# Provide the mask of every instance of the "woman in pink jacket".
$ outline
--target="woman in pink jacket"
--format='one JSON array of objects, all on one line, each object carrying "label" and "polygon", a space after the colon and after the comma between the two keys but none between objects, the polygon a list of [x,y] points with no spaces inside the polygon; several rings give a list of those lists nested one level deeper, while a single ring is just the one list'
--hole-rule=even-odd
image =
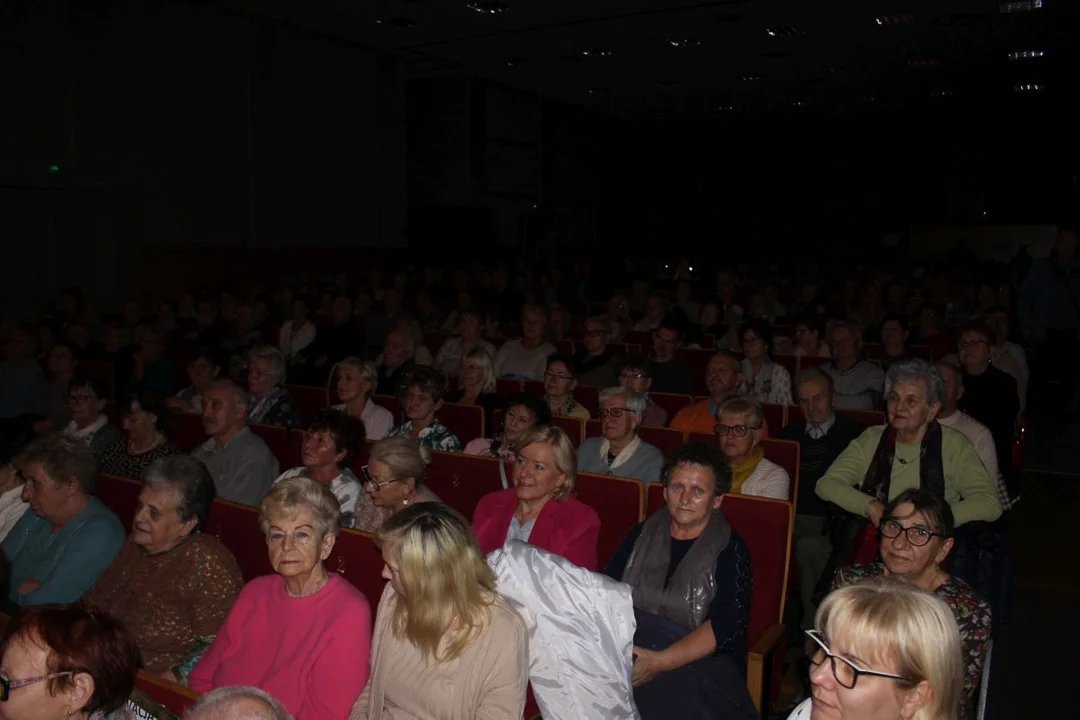
[{"label": "woman in pink jacket", "polygon": [[340,523],[340,504],[326,485],[299,475],[276,484],[260,504],[261,523],[267,538],[271,564],[277,574],[254,579],[243,588],[213,643],[189,675],[190,688],[202,692],[229,685],[256,686],[278,699],[297,720],[344,720],[366,683],[369,674],[372,621],[370,606],[363,594],[341,576],[327,571],[323,563],[332,551]]},{"label": "woman in pink jacket", "polygon": [[591,507],[571,497],[576,479],[576,464],[573,446],[563,430],[554,426],[535,429],[520,440],[518,455],[513,467],[511,488],[486,495],[479,502],[473,515],[473,530],[485,554],[501,547],[510,540],[521,540],[565,558],[591,571],[597,570],[597,544],[600,526],[599,517]]}]

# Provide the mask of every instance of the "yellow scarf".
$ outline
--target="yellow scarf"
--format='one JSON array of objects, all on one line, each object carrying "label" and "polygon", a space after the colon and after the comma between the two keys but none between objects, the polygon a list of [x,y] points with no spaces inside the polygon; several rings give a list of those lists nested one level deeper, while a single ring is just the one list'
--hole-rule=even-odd
[{"label": "yellow scarf", "polygon": [[729,464],[732,474],[732,484],[729,492],[736,494],[742,494],[742,487],[744,483],[757,467],[764,455],[764,449],[760,446],[754,448],[747,459],[741,463],[730,462]]}]

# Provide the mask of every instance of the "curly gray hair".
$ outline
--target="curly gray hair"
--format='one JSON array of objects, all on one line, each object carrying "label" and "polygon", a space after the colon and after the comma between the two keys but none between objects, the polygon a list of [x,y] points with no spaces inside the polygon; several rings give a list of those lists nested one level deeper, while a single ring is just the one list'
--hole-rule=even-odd
[{"label": "curly gray hair", "polygon": [[946,400],[946,392],[944,380],[939,370],[922,359],[905,359],[892,364],[887,371],[884,389],[886,399],[891,394],[893,387],[898,384],[908,382],[922,382],[926,388],[926,401],[928,406],[936,404],[944,404]]}]

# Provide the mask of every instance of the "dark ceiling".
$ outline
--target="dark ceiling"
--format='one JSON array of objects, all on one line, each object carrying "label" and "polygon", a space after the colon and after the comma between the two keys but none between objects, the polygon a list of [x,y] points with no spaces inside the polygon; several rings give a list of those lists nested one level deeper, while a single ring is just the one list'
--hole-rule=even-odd
[{"label": "dark ceiling", "polygon": [[569,102],[632,118],[697,118],[760,113],[830,111],[862,106],[905,107],[924,104],[981,103],[990,107],[1037,98],[1063,98],[1077,91],[1080,65],[1075,47],[1080,21],[1078,0],[818,0],[718,0],[711,2],[657,0],[220,0],[219,5],[257,16],[305,27],[398,56],[412,77],[449,72],[465,72]]}]

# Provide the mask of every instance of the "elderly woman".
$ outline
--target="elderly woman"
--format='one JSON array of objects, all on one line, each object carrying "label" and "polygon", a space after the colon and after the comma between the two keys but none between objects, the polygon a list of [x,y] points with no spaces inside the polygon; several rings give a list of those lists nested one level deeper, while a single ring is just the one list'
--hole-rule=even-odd
[{"label": "elderly woman", "polygon": [[276,697],[299,720],[325,720],[346,717],[354,701],[364,688],[368,677],[371,634],[371,609],[363,594],[340,575],[327,570],[323,564],[333,549],[340,526],[340,504],[327,485],[305,477],[295,477],[276,484],[261,502],[260,517],[274,574],[258,578],[245,585],[214,641],[188,676],[191,689],[202,692],[229,685],[252,685]]},{"label": "elderly woman", "polygon": [[9,607],[75,602],[91,588],[119,551],[125,539],[124,529],[113,513],[94,497],[97,461],[90,449],[84,444],[59,435],[54,435],[32,442],[12,463],[25,479],[21,495],[32,511],[24,513],[3,542],[2,548],[6,566],[7,591],[4,604]]},{"label": "elderly woman", "polygon": [[718,407],[715,430],[721,450],[727,459],[732,475],[731,493],[766,497],[783,500],[790,500],[790,478],[785,469],[764,458],[764,448],[759,445],[763,435],[764,422],[761,402],[751,398],[730,397]]},{"label": "elderly woman", "polygon": [[112,444],[122,439],[123,435],[120,430],[111,425],[104,413],[108,400],[108,389],[104,382],[97,378],[76,372],[69,386],[67,401],[70,421],[64,431],[65,436],[84,442],[97,456],[101,456]]},{"label": "elderly woman", "polygon": [[404,403],[404,412],[408,420],[390,433],[390,437],[405,437],[420,446],[432,450],[452,452],[460,452],[462,448],[460,440],[437,419],[436,414],[443,404],[443,396],[446,390],[444,375],[429,368],[421,367],[415,370],[409,378]]},{"label": "elderly woman", "polygon": [[379,528],[385,520],[411,504],[422,502],[440,502],[439,497],[425,485],[427,470],[431,457],[429,450],[401,437],[380,440],[372,445],[369,457],[369,464],[362,468],[366,496],[363,511],[358,515],[356,529],[372,533]]},{"label": "elderly woman", "polygon": [[881,578],[838,590],[826,599],[816,614],[815,630],[807,631],[807,654],[811,663],[812,696],[796,709],[789,720],[832,717],[855,718],[862,720],[955,720],[963,684],[957,627],[948,608],[941,600],[909,584]]},{"label": "elderly woman", "polygon": [[463,363],[466,355],[474,349],[480,349],[492,358],[496,355],[496,350],[493,345],[482,338],[483,326],[483,318],[477,311],[469,309],[460,313],[456,328],[457,336],[448,338],[438,350],[434,362],[435,369],[451,374],[456,374]]},{"label": "elderly woman", "polygon": [[714,445],[693,441],[674,451],[667,459],[662,476],[665,507],[629,532],[604,571],[608,576],[631,585],[635,610],[639,610],[639,631],[652,624],[674,624],[672,634],[681,637],[663,649],[634,648],[633,684],[644,685],[661,673],[674,671],[717,654],[728,655],[738,667],[744,667],[753,583],[750,554],[744,541],[729,525],[720,509],[723,496],[729,489],[731,476],[724,458]]},{"label": "elderly woman", "polygon": [[[504,462],[514,462],[517,457],[519,441],[532,429],[549,425],[551,421],[550,410],[546,402],[537,396],[529,393],[519,393],[507,399],[502,428],[490,438],[478,438],[469,442],[463,451],[466,454],[497,458]],[[504,488],[508,485],[504,473]]]},{"label": "elderly woman", "polygon": [[105,613],[75,605],[32,608],[21,612],[8,627],[0,663],[4,667],[2,716],[6,720],[95,720],[111,715],[125,706],[134,686],[139,660],[139,649],[133,637],[121,623]]},{"label": "elderly woman", "polygon": [[[887,503],[907,489],[921,488],[945,499],[951,507],[957,527],[972,521],[994,521],[1002,512],[994,479],[990,478],[970,442],[958,431],[941,425],[935,420],[945,400],[945,384],[940,372],[923,360],[905,360],[892,364],[886,377],[885,390],[888,412],[888,425],[869,428],[844,450],[817,484],[816,491],[820,498],[838,505],[849,513],[868,519],[875,528],[879,526]],[[855,548],[855,539],[865,532],[860,523],[848,524],[838,560]]]},{"label": "elderly woman", "polygon": [[971,718],[992,627],[991,606],[966,583],[945,571],[942,567],[954,544],[952,510],[943,499],[922,489],[911,489],[903,492],[886,506],[878,532],[880,539],[879,548],[883,562],[839,569],[833,582],[834,589],[859,582],[866,578],[882,576],[895,576],[941,598],[952,612],[959,628],[964,661],[963,696],[961,718]]},{"label": "elderly woman", "polygon": [[343,402],[332,407],[352,417],[359,418],[364,424],[366,438],[372,440],[384,439],[390,432],[393,426],[393,415],[389,410],[369,400],[378,382],[378,371],[375,363],[353,356],[343,360],[335,367],[336,379],[334,383],[338,399]]},{"label": "elderly woman", "polygon": [[348,720],[414,720],[436,717],[446,720],[521,718],[524,709],[528,679],[527,630],[519,614],[497,593],[495,573],[489,568],[463,516],[439,503],[421,503],[401,512],[385,524],[376,535],[384,557],[383,577],[388,580],[379,605],[374,635],[371,678],[353,708]]},{"label": "elderly woman", "polygon": [[495,359],[495,373],[497,377],[508,377],[526,380],[539,380],[543,376],[547,357],[556,351],[556,347],[544,339],[546,318],[543,307],[532,305],[525,307],[522,312],[523,338],[507,341],[499,349]]},{"label": "elderly woman", "polygon": [[573,396],[573,391],[578,385],[576,364],[571,356],[557,352],[548,357],[546,370],[544,376],[545,398],[553,416],[566,417],[572,417],[587,421],[591,418],[588,410],[576,402]]},{"label": "elderly woman", "polygon": [[204,346],[197,349],[188,363],[187,370],[191,384],[182,390],[175,396],[168,399],[168,406],[174,411],[190,413],[202,413],[202,394],[221,373],[221,362],[215,349]]},{"label": "elderly woman", "polygon": [[149,465],[159,458],[184,453],[180,447],[168,439],[165,433],[165,425],[168,418],[168,412],[160,395],[152,389],[144,388],[130,391],[120,399],[119,405],[122,415],[122,427],[127,437],[117,441],[107,448],[101,458],[100,473],[138,480]]},{"label": "elderly woman", "polygon": [[565,432],[559,427],[543,427],[532,430],[520,440],[512,475],[512,487],[486,495],[478,504],[473,515],[473,529],[485,554],[502,547],[509,540],[521,540],[565,558],[593,572],[597,566],[597,544],[600,526],[599,518],[592,508],[572,497],[576,476],[574,449]]},{"label": "elderly woman", "polygon": [[752,319],[743,324],[739,331],[739,339],[745,357],[741,367],[743,382],[739,389],[739,394],[752,397],[762,402],[792,405],[791,378],[786,368],[770,360],[769,353],[772,347],[773,335],[771,326],[766,320]]},{"label": "elderly woman", "polygon": [[588,438],[578,448],[577,462],[579,471],[635,478],[647,483],[659,480],[664,455],[656,447],[642,441],[636,432],[642,423],[648,400],[643,396],[623,387],[613,387],[601,391],[599,416],[602,423],[602,437]]},{"label": "elderly woman", "polygon": [[293,477],[304,476],[327,485],[340,503],[342,528],[355,528],[358,515],[370,514],[374,509],[370,502],[366,502],[362,484],[350,468],[365,441],[365,428],[361,420],[330,408],[318,413],[311,422],[304,437],[301,454],[302,466],[287,470],[275,480],[275,484]]},{"label": "elderly woman", "polygon": [[253,424],[273,425],[290,429],[299,426],[300,420],[295,402],[286,389],[281,386],[285,379],[287,367],[285,356],[277,349],[271,346],[261,346],[253,349],[249,355],[247,378],[251,402],[248,421]]},{"label": "elderly woman", "polygon": [[138,642],[144,669],[182,682],[213,640],[244,583],[239,568],[230,551],[216,538],[203,532],[215,494],[214,483],[204,463],[189,456],[179,455],[158,459],[146,470],[133,522],[131,537],[82,602],[105,610],[124,623]]}]

